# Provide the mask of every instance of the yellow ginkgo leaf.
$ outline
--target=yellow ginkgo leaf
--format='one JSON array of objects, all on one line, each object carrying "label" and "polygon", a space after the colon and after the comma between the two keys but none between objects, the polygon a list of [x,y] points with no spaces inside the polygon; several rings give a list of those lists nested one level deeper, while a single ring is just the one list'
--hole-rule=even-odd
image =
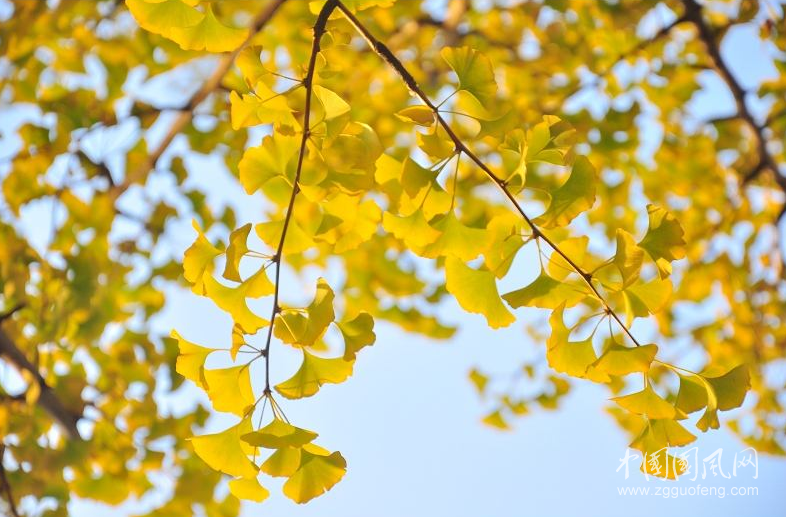
[{"label": "yellow ginkgo leaf", "polygon": [[395,114],[397,118],[406,122],[413,123],[420,126],[429,127],[434,123],[435,119],[434,113],[428,106],[410,106],[399,111]]},{"label": "yellow ginkgo leaf", "polygon": [[323,107],[325,119],[330,120],[349,113],[350,107],[338,94],[320,85],[313,85],[313,93]]},{"label": "yellow ginkgo leaf", "polygon": [[226,262],[223,277],[236,282],[241,282],[242,280],[240,276],[239,269],[240,262],[243,256],[248,252],[247,239],[252,227],[251,222],[231,232],[228,245],[225,252],[226,256]]},{"label": "yellow ginkgo leaf", "polygon": [[667,447],[676,447],[683,446],[695,441],[696,437],[677,421],[669,419],[651,420],[648,419],[644,427],[637,437],[631,442],[630,447],[645,453],[653,453],[658,451]]},{"label": "yellow ginkgo leaf", "polygon": [[265,137],[259,146],[247,148],[238,164],[240,182],[247,194],[254,194],[270,180],[277,177],[282,177],[291,182],[295,174],[295,160],[299,147],[299,143],[296,137],[276,133]]},{"label": "yellow ginkgo leaf", "polygon": [[488,234],[483,229],[468,227],[460,222],[452,210],[437,220],[429,225],[440,234],[436,240],[422,248],[418,253],[423,257],[432,258],[453,256],[467,262],[472,260],[478,256],[487,245]]},{"label": "yellow ginkgo leaf", "polygon": [[253,405],[255,400],[250,378],[250,369],[248,364],[234,367],[208,370],[203,370],[206,382],[206,390],[215,410],[224,412],[228,412],[244,417],[249,407]]},{"label": "yellow ginkgo leaf", "polygon": [[[283,251],[286,255],[299,254],[315,246],[315,244],[312,236],[305,232],[303,228],[294,220],[290,220]],[[281,220],[271,221],[260,223],[255,226],[255,231],[262,241],[273,249],[277,249],[283,231],[284,219]]]},{"label": "yellow ginkgo leaf", "polygon": [[150,1],[140,0],[126,0],[126,4],[139,26],[148,31],[170,38],[175,30],[179,28],[193,27],[198,24],[204,19],[205,15],[194,8],[179,0]]},{"label": "yellow ginkgo leaf", "polygon": [[256,502],[261,502],[268,498],[270,494],[268,490],[259,483],[257,479],[245,478],[236,479],[230,480],[228,484],[230,493],[239,499],[244,500],[248,500]]},{"label": "yellow ginkgo leaf", "polygon": [[220,284],[211,276],[205,277],[205,295],[213,301],[217,306],[231,315],[235,324],[247,334],[253,334],[270,323],[267,320],[258,316],[250,310],[246,302],[246,298],[259,298],[273,293],[274,286],[267,276],[265,269],[261,268],[260,270],[236,287],[230,287]]},{"label": "yellow ginkgo leaf", "polygon": [[341,454],[337,451],[327,455],[317,454],[304,449],[301,454],[301,461],[298,470],[283,484],[283,491],[286,496],[298,503],[305,503],[329,490],[342,479],[346,471],[346,462]]},{"label": "yellow ginkgo leaf", "polygon": [[386,211],[383,215],[383,228],[405,243],[409,247],[415,249],[420,249],[434,242],[442,234],[429,225],[424,216],[422,210],[418,209],[407,216],[398,216]]},{"label": "yellow ginkgo leaf", "polygon": [[290,379],[276,385],[276,390],[287,398],[294,399],[313,396],[323,384],[330,383],[336,384],[345,381],[352,373],[354,361],[346,361],[342,357],[334,358],[322,358],[309,353],[304,348],[302,365]]},{"label": "yellow ginkgo leaf", "polygon": [[627,347],[616,344],[611,344],[594,364],[598,369],[610,375],[622,376],[635,372],[647,372],[658,351],[657,345],[653,344],[649,344],[637,347]]},{"label": "yellow ginkgo leaf", "polygon": [[622,277],[622,284],[624,288],[638,280],[644,256],[644,251],[636,243],[633,237],[627,232],[621,229],[617,229],[616,239],[617,243],[616,253],[614,257],[614,263],[617,267]]},{"label": "yellow ginkgo leaf", "polygon": [[250,445],[257,447],[263,447],[273,449],[279,449],[287,447],[300,447],[314,440],[318,435],[314,432],[294,426],[278,418],[274,418],[270,423],[257,431],[243,435],[241,439]]},{"label": "yellow ginkgo leaf", "polygon": [[246,418],[236,425],[218,433],[192,437],[191,442],[197,455],[213,469],[234,477],[255,478],[259,469],[248,459],[239,436],[251,432],[252,426],[250,418]]},{"label": "yellow ginkgo leaf", "polygon": [[176,372],[200,386],[204,387],[206,384],[204,373],[204,364],[206,359],[209,354],[215,351],[215,349],[200,346],[186,340],[176,331],[172,329],[171,337],[177,340],[179,352],[176,362]]},{"label": "yellow ginkgo leaf", "polygon": [[515,317],[503,304],[498,292],[494,275],[488,271],[472,269],[459,259],[452,257],[448,257],[445,262],[446,288],[456,299],[463,309],[470,312],[484,315],[489,325],[493,328],[498,328],[507,326],[515,321]]},{"label": "yellow ginkgo leaf", "polygon": [[612,398],[617,404],[634,413],[644,415],[651,419],[672,419],[683,416],[682,412],[677,410],[673,405],[658,395],[648,383],[643,390],[628,395]]},{"label": "yellow ginkgo leaf", "polygon": [[593,366],[597,358],[591,338],[579,341],[569,341],[571,330],[565,325],[563,319],[565,304],[563,303],[554,310],[549,320],[551,328],[551,333],[547,341],[547,351],[546,355],[548,363],[555,371],[579,378],[586,378],[595,382],[607,382],[611,379],[607,375]]},{"label": "yellow ginkgo leaf", "polygon": [[685,242],[683,238],[684,232],[680,224],[674,216],[665,209],[652,204],[647,206],[649,221],[648,231],[638,245],[647,252],[657,265],[661,278],[671,275],[671,262],[685,256]]},{"label": "yellow ginkgo leaf", "polygon": [[647,454],[643,459],[640,470],[646,474],[665,479],[674,480],[678,477],[686,472],[687,464],[684,462],[667,453],[666,448],[661,450]]},{"label": "yellow ginkgo leaf", "polygon": [[566,307],[571,307],[582,301],[589,293],[585,285],[576,281],[558,281],[542,271],[538,278],[528,285],[520,289],[502,295],[503,299],[514,308],[525,306],[554,309],[564,303]]},{"label": "yellow ginkgo leaf", "polygon": [[196,25],[170,29],[168,37],[177,43],[185,50],[206,50],[210,52],[225,52],[234,51],[242,45],[248,35],[248,30],[224,26],[215,16],[209,3],[204,16]]},{"label": "yellow ginkgo leaf", "polygon": [[273,477],[288,477],[294,474],[297,470],[300,464],[301,456],[301,448],[284,447],[277,450],[272,454],[268,458],[260,467],[260,471]]},{"label": "yellow ginkgo leaf", "polygon": [[256,126],[262,124],[294,125],[295,120],[287,101],[286,93],[277,93],[264,83],[260,81],[255,85],[253,94],[238,95],[234,90],[230,94],[230,117],[233,129],[237,130],[246,127]]},{"label": "yellow ginkgo leaf", "polygon": [[211,244],[202,231],[196,220],[192,220],[192,225],[197,233],[197,237],[193,243],[185,252],[183,260],[183,265],[184,277],[188,282],[192,284],[192,290],[197,294],[204,294],[205,290],[205,283],[204,279],[212,274],[214,259],[223,252]]},{"label": "yellow ginkgo leaf", "polygon": [[360,312],[354,319],[338,323],[337,325],[344,339],[345,345],[343,358],[347,361],[351,361],[355,359],[358,352],[363,348],[371,345],[375,342],[376,336],[373,330],[374,326],[374,320],[372,316],[365,312]]},{"label": "yellow ginkgo leaf", "polygon": [[274,335],[286,343],[305,347],[311,346],[322,336],[329,325],[335,318],[333,306],[334,294],[331,288],[323,278],[318,278],[315,296],[310,305],[303,310],[284,308],[276,317],[274,325]]}]

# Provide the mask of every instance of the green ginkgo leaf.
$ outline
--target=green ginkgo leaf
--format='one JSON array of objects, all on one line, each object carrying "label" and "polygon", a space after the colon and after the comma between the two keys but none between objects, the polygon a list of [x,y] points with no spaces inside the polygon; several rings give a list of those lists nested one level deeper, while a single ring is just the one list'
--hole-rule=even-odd
[{"label": "green ginkgo leaf", "polygon": [[191,442],[197,455],[208,465],[215,470],[234,477],[255,478],[259,469],[250,461],[243,447],[240,436],[251,431],[252,426],[250,418],[245,418],[236,425],[218,433],[192,437]]},{"label": "green ginkgo leaf", "polygon": [[270,494],[268,490],[259,483],[257,479],[245,478],[241,478],[237,479],[229,480],[228,486],[231,494],[242,500],[248,500],[256,502],[262,502],[268,498]]},{"label": "green ginkgo leaf", "polygon": [[651,204],[647,206],[649,221],[649,229],[638,245],[647,252],[657,265],[661,278],[669,276],[672,270],[671,262],[685,256],[685,250],[684,231],[675,217],[665,209]]},{"label": "green ginkgo leaf", "polygon": [[283,493],[292,500],[298,503],[305,503],[329,490],[342,479],[346,471],[346,462],[338,451],[325,455],[317,453],[306,447],[302,452],[299,469],[283,484]]},{"label": "green ginkgo leaf", "polygon": [[333,306],[334,294],[330,287],[324,279],[318,278],[315,296],[312,302],[304,310],[284,308],[276,317],[274,328],[274,335],[286,343],[305,347],[312,346],[323,334],[335,317]]},{"label": "green ginkgo leaf", "polygon": [[243,435],[241,439],[250,445],[257,447],[263,447],[273,449],[280,449],[286,447],[300,447],[314,440],[318,435],[314,432],[294,426],[278,418],[274,418],[270,423],[257,431]]},{"label": "green ginkgo leaf", "polygon": [[346,361],[342,357],[334,358],[321,358],[310,353],[304,349],[302,364],[296,373],[289,379],[275,386],[277,391],[286,398],[294,399],[308,397],[316,394],[322,385],[330,383],[337,384],[345,381],[352,373],[354,361]]},{"label": "green ginkgo leaf", "polygon": [[363,348],[367,346],[371,346],[376,340],[376,336],[374,332],[374,320],[372,316],[365,312],[360,312],[353,320],[336,323],[344,339],[345,345],[343,358],[347,361],[351,361],[355,359],[358,352]]},{"label": "green ginkgo leaf", "polygon": [[248,365],[242,365],[228,368],[204,370],[204,375],[206,383],[206,390],[215,410],[234,414],[243,417],[246,413],[249,407],[253,405],[255,401],[250,376],[250,369]]},{"label": "green ginkgo leaf", "polygon": [[469,47],[447,47],[441,50],[441,55],[455,73],[459,82],[459,89],[469,92],[484,104],[493,99],[497,91],[497,86],[493,69],[490,60],[482,53]]},{"label": "green ginkgo leaf", "polygon": [[488,271],[474,269],[465,265],[463,261],[454,257],[447,257],[445,264],[446,286],[447,291],[454,295],[460,306],[466,311],[483,315],[492,328],[506,327],[515,321],[515,317],[503,304],[498,292],[494,275]]},{"label": "green ginkgo leaf", "polygon": [[550,193],[551,201],[546,211],[533,222],[547,228],[553,228],[565,226],[581,213],[591,208],[594,203],[597,179],[596,170],[585,156],[578,156],[575,161],[570,175],[567,181],[557,189]]}]

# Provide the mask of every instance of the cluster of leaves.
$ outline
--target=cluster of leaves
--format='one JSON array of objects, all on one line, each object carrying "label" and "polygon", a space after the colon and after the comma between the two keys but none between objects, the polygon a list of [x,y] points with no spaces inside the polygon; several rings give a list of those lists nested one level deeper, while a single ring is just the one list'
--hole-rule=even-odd
[{"label": "cluster of leaves", "polygon": [[[36,367],[24,374],[25,397],[3,396],[3,474],[18,493],[52,501],[62,514],[70,493],[114,503],[148,492],[153,470],[178,471],[178,484],[156,514],[189,513],[194,503],[210,514],[235,514],[239,499],[262,501],[269,495],[257,476],[285,477],[284,495],[300,503],[332,488],[347,470],[344,458],[313,443],[318,433],[290,425],[281,403],[317,394],[323,385],[347,381],[364,347],[373,344],[376,319],[438,340],[454,333],[438,309],[448,297],[495,328],[510,326],[521,306],[548,310],[549,333],[526,326],[544,348],[542,364],[522,366],[514,375],[542,381],[539,393],[528,399],[475,369],[470,378],[489,403],[488,424],[503,429],[533,403],[552,409],[570,389],[570,377],[607,385],[615,396],[613,413],[641,451],[663,455],[696,439],[680,422],[702,409],[698,429],[719,428],[718,412],[740,407],[751,383],[757,395],[747,425],[729,424],[761,451],[780,452],[783,433],[773,417],[783,413],[779,387],[764,377],[768,365],[782,356],[784,300],[780,257],[771,227],[780,209],[776,182],[762,175],[748,191],[739,181],[759,160],[743,116],[714,122],[710,132],[686,128],[684,107],[698,88],[695,61],[709,60],[706,43],[689,31],[666,47],[669,31],[682,32],[681,23],[706,23],[684,14],[691,2],[619,7],[615,2],[550,1],[483,10],[455,0],[446,19],[433,19],[418,2],[375,0],[258,3],[197,0],[131,0],[115,2],[16,3],[1,42],[13,70],[4,84],[15,104],[36,103],[40,115],[16,130],[23,143],[4,178],[0,282],[4,307],[24,306],[3,322],[3,330]],[[143,135],[166,109],[127,95],[134,66],[162,76],[179,65],[196,67],[213,52],[228,66],[188,102],[177,104],[174,130],[184,132],[189,154],[219,154],[244,190],[264,207],[266,219],[239,225],[230,209],[217,216],[206,206],[204,193],[190,189],[183,160],[157,163],[166,147],[149,149]],[[178,279],[177,257],[164,250],[167,223],[177,216],[195,217],[196,238],[183,256],[183,277],[195,294],[209,299],[234,322],[225,343],[193,343],[174,331],[171,339],[151,337],[147,321],[164,303],[153,282]],[[221,432],[188,438],[208,415],[201,407],[180,418],[159,414],[153,394],[159,369],[168,368],[172,390],[185,378],[206,392],[214,410],[236,416],[238,423]],[[340,285],[317,280],[312,303],[287,305],[281,269],[327,268],[329,261],[344,271]],[[75,417],[96,413],[83,442],[48,434],[53,420],[37,398],[50,391],[69,403]],[[24,209],[48,199],[63,214],[42,250],[23,230]],[[645,155],[634,122],[649,104],[659,106],[655,119],[666,135],[652,156]],[[678,20],[648,45],[616,27],[631,27],[662,9]],[[689,327],[690,343],[673,331],[689,318],[675,311],[675,302],[721,306],[713,322]],[[775,133],[783,126],[783,79],[767,83],[759,94],[776,98],[767,121]],[[303,354],[295,372],[278,371],[270,347],[281,343]],[[755,21],[758,9],[747,7],[730,20],[711,10],[707,24],[723,27]],[[100,142],[129,124],[135,134],[128,146],[105,152]],[[72,79],[74,72],[89,77],[86,54],[104,68],[105,84],[93,86]],[[528,285],[511,285],[525,255],[540,269]],[[179,199],[167,202],[150,186],[167,175]],[[602,114],[576,102],[590,88],[605,104]],[[214,499],[221,472],[230,476],[230,497]],[[764,23],[771,44],[785,50],[783,33]],[[695,366],[674,359],[696,349],[703,352]],[[115,239],[119,218],[139,233]],[[270,302],[270,314],[258,315],[256,298]],[[206,366],[207,357],[232,364],[219,369]],[[210,124],[189,123],[195,108]],[[718,157],[728,149],[737,153],[731,165]]]}]

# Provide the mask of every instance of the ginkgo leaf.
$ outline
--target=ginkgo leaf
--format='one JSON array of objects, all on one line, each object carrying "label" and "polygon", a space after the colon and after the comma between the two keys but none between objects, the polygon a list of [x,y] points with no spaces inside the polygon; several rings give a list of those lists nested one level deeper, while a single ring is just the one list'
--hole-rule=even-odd
[{"label": "ginkgo leaf", "polygon": [[415,161],[408,157],[406,157],[402,165],[401,180],[401,185],[406,193],[413,198],[417,196],[427,187],[434,184],[438,173],[425,168],[421,166]]},{"label": "ginkgo leaf", "polygon": [[386,211],[383,215],[383,228],[405,243],[409,248],[422,248],[433,242],[439,238],[441,233],[430,226],[424,216],[422,210],[418,209],[407,216],[398,216]]},{"label": "ginkgo leaf", "polygon": [[416,136],[418,147],[430,157],[436,160],[443,160],[455,154],[455,145],[447,134],[442,126],[437,124],[432,126],[427,132],[417,132]]},{"label": "ginkgo leaf", "polygon": [[509,430],[510,426],[504,417],[500,410],[495,410],[490,413],[484,417],[481,421],[485,424],[496,429],[501,430]]},{"label": "ginkgo leaf", "polygon": [[284,447],[278,449],[272,454],[268,458],[260,467],[260,471],[274,477],[288,477],[294,474],[299,467],[301,458],[301,448]]},{"label": "ginkgo leaf", "polygon": [[246,298],[259,298],[273,293],[274,286],[267,276],[265,269],[261,269],[235,288],[222,285],[211,276],[205,277],[205,295],[209,298],[220,308],[230,314],[235,324],[247,334],[255,334],[259,329],[268,325],[269,321],[257,315],[250,310],[246,302]]},{"label": "ginkgo leaf", "polygon": [[520,289],[502,295],[503,299],[514,308],[525,306],[554,309],[564,303],[566,307],[571,307],[579,303],[589,294],[583,284],[555,280],[542,271],[538,278],[530,284]]},{"label": "ginkgo leaf", "polygon": [[294,399],[313,396],[323,384],[331,383],[336,384],[345,381],[352,373],[354,361],[345,361],[342,357],[334,358],[320,358],[303,349],[303,361],[297,372],[289,379],[275,386],[277,391],[287,398]]},{"label": "ginkgo leaf", "polygon": [[672,285],[670,279],[664,279],[657,278],[645,283],[640,281],[632,285],[630,285],[622,292],[624,297],[628,325],[630,325],[635,317],[645,317],[658,312],[664,308],[670,299],[672,292]]},{"label": "ginkgo leaf", "polygon": [[180,0],[148,1],[142,0],[126,0],[126,4],[139,26],[148,31],[170,38],[175,30],[179,28],[192,27],[198,24],[204,19],[205,15],[193,7],[188,5]]},{"label": "ginkgo leaf", "polygon": [[208,4],[204,17],[196,25],[172,28],[169,32],[168,37],[177,43],[185,50],[205,50],[216,53],[233,51],[241,46],[248,35],[248,31],[243,29],[227,27],[216,18],[212,11],[211,4]]},{"label": "ginkgo leaf", "polygon": [[296,137],[276,134],[265,136],[260,145],[255,147],[251,147],[246,150],[238,164],[239,179],[246,193],[250,195],[256,192],[272,179],[278,177],[285,177],[290,183],[295,174],[295,158],[299,149],[299,143]]},{"label": "ginkgo leaf", "polygon": [[274,326],[274,335],[286,343],[305,347],[312,346],[323,334],[335,317],[333,306],[334,294],[332,289],[323,278],[318,278],[315,296],[312,302],[303,311],[285,308],[277,315]]},{"label": "ginkgo leaf", "polygon": [[215,410],[234,414],[243,417],[246,413],[249,407],[253,405],[255,401],[250,376],[250,369],[248,365],[242,365],[228,368],[204,370],[204,374],[206,382],[206,390]]},{"label": "ginkgo leaf", "polygon": [[318,99],[324,110],[326,120],[330,120],[341,116],[350,112],[350,105],[345,102],[338,94],[320,85],[313,85],[313,94]]},{"label": "ginkgo leaf", "polygon": [[638,245],[647,252],[657,265],[661,278],[671,275],[671,261],[685,257],[685,242],[683,238],[684,232],[680,224],[673,215],[663,208],[651,204],[647,206],[649,221],[649,229]]},{"label": "ginkgo leaf", "polygon": [[295,122],[285,94],[276,93],[262,82],[258,82],[254,89],[254,93],[239,95],[233,90],[230,94],[230,117],[233,130],[238,130],[242,128],[266,124],[291,125]]},{"label": "ginkgo leaf", "polygon": [[210,243],[210,242],[205,236],[196,220],[192,220],[192,225],[197,233],[197,237],[193,243],[185,252],[183,260],[183,265],[184,277],[188,282],[192,284],[192,290],[197,294],[204,294],[205,290],[205,284],[204,280],[206,276],[210,276],[212,272],[214,259],[223,252]]},{"label": "ginkgo leaf", "polygon": [[547,228],[553,228],[567,225],[579,214],[591,208],[594,203],[597,178],[595,169],[586,157],[580,156],[575,159],[569,179],[561,186],[550,193],[551,201],[546,211],[533,222]]},{"label": "ginkgo leaf", "polygon": [[206,386],[204,371],[204,366],[207,356],[216,350],[209,348],[200,346],[186,340],[176,331],[172,329],[171,337],[177,340],[179,352],[176,361],[176,372],[200,386]]},{"label": "ginkgo leaf", "polygon": [[256,502],[261,502],[268,498],[270,494],[268,490],[259,483],[257,479],[243,478],[235,479],[229,481],[228,486],[231,494],[239,499],[244,500],[248,500]]},{"label": "ginkgo leaf", "polygon": [[646,474],[665,479],[674,480],[686,472],[687,468],[687,464],[668,454],[666,449],[662,449],[648,454],[643,460],[640,470]]},{"label": "ginkgo leaf", "polygon": [[497,89],[494,73],[490,60],[482,53],[469,47],[445,47],[440,54],[456,74],[459,82],[459,89],[469,92],[484,104],[495,96]]},{"label": "ginkgo leaf", "polygon": [[696,440],[696,437],[677,421],[670,419],[660,419],[658,420],[647,420],[646,424],[639,435],[631,442],[630,447],[638,450],[644,453],[653,453],[658,451],[667,447],[678,447],[686,445]]},{"label": "ginkgo leaf", "polygon": [[710,428],[716,429],[720,426],[717,414],[719,410],[724,411],[736,408],[742,405],[750,385],[750,375],[747,366],[741,365],[719,376],[691,375],[680,375],[680,388],[677,396],[676,407],[687,413],[693,412],[706,407],[705,412],[697,423],[697,427],[703,431],[707,431]]},{"label": "ginkgo leaf", "polygon": [[469,378],[472,383],[475,387],[478,392],[481,396],[485,394],[485,391],[489,381],[489,378],[478,370],[474,368],[469,372]]},{"label": "ginkgo leaf", "polygon": [[300,447],[314,440],[318,435],[314,432],[294,426],[278,418],[274,418],[270,423],[257,431],[243,435],[240,439],[253,446],[274,449],[280,449],[286,447]]},{"label": "ginkgo leaf", "polygon": [[242,258],[248,251],[247,243],[247,239],[252,227],[251,222],[231,232],[228,245],[225,252],[226,256],[226,262],[223,277],[236,282],[242,282],[239,271],[239,265]]},{"label": "ginkgo leaf", "polygon": [[527,132],[527,145],[525,158],[527,162],[543,162],[558,165],[565,165],[566,156],[571,148],[575,131],[570,125],[553,115],[544,115],[543,120]]},{"label": "ginkgo leaf", "polygon": [[598,359],[593,347],[592,338],[574,342],[569,339],[571,330],[565,326],[563,318],[565,306],[564,303],[555,308],[549,320],[551,333],[547,341],[547,360],[549,364],[555,371],[579,378],[586,378],[595,382],[609,382],[609,377],[605,373],[595,368],[592,364]]},{"label": "ginkgo leaf", "polygon": [[358,352],[363,348],[371,345],[375,342],[376,336],[373,330],[374,326],[374,318],[368,313],[364,312],[360,312],[354,319],[347,321],[336,323],[344,339],[345,345],[343,358],[348,361],[354,360]]},{"label": "ginkgo leaf", "polygon": [[300,467],[283,485],[283,493],[292,500],[298,503],[305,503],[329,490],[342,479],[346,471],[346,461],[338,451],[325,455],[315,453],[305,447],[301,454]]},{"label": "ginkgo leaf", "polygon": [[648,383],[642,391],[636,392],[628,395],[611,398],[622,407],[634,413],[644,415],[651,419],[673,419],[678,416],[678,410],[670,403],[658,395]]},{"label": "ginkgo leaf", "polygon": [[[291,220],[287,230],[287,233],[283,251],[286,255],[299,254],[315,246],[312,236],[305,232],[296,221]],[[262,241],[273,249],[277,249],[283,230],[284,220],[278,220],[260,223],[255,226],[255,231]]]},{"label": "ginkgo leaf", "polygon": [[396,117],[403,121],[412,123],[420,126],[429,127],[434,124],[435,118],[434,112],[428,106],[410,106],[396,113]]},{"label": "ginkgo leaf", "polygon": [[468,227],[460,222],[453,211],[449,211],[437,221],[429,224],[432,228],[440,233],[438,238],[417,252],[422,256],[428,258],[436,258],[440,256],[455,257],[467,262],[477,257],[486,246],[488,235],[483,229]]},{"label": "ginkgo leaf", "polygon": [[636,347],[627,347],[616,344],[611,344],[594,364],[598,369],[610,375],[622,376],[635,372],[648,372],[652,362],[657,354],[658,348],[654,343]]},{"label": "ginkgo leaf", "polygon": [[240,71],[248,86],[252,87],[258,83],[260,79],[271,73],[265,68],[260,60],[260,54],[262,50],[262,46],[248,46],[241,51],[236,58],[235,63]]},{"label": "ginkgo leaf", "polygon": [[196,453],[207,465],[216,470],[234,477],[255,478],[258,471],[257,467],[250,460],[244,451],[240,436],[251,431],[252,426],[250,418],[245,418],[236,425],[218,433],[192,437],[190,440]]},{"label": "ginkgo leaf", "polygon": [[624,288],[638,280],[644,256],[644,252],[641,248],[637,246],[633,236],[621,229],[617,229],[616,239],[617,243],[616,253],[614,257],[614,263],[617,267],[622,277],[622,284]]},{"label": "ginkgo leaf", "polygon": [[499,296],[494,275],[489,271],[473,269],[464,264],[462,260],[452,257],[447,257],[445,264],[446,286],[447,291],[454,295],[459,304],[466,311],[483,315],[491,328],[498,328],[507,326],[515,321],[515,317],[506,309]]}]

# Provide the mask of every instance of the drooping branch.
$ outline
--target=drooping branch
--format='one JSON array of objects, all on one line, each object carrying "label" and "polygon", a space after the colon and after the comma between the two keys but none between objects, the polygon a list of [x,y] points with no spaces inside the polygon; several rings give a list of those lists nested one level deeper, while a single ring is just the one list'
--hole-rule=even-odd
[{"label": "drooping branch", "polygon": [[37,383],[40,390],[37,404],[48,412],[64,429],[72,439],[81,439],[76,425],[81,415],[76,415],[67,409],[61,400],[47,383],[34,364],[31,363],[25,355],[2,328],[0,328],[0,355],[21,372],[25,371],[32,376],[33,382]]},{"label": "drooping branch", "polygon": [[743,183],[747,183],[755,179],[762,171],[771,170],[777,183],[782,190],[786,193],[786,177],[781,174],[777,163],[767,146],[767,139],[765,133],[766,125],[758,124],[746,103],[746,92],[735,77],[720,52],[719,42],[716,36],[716,32],[703,18],[703,7],[694,0],[683,0],[685,11],[684,17],[694,25],[699,37],[706,49],[715,70],[728,87],[734,99],[737,111],[736,116],[746,124],[753,135],[756,142],[758,161],[752,170],[747,173],[743,179]]},{"label": "drooping branch", "polygon": [[297,164],[290,197],[286,211],[281,235],[273,261],[276,265],[274,284],[274,294],[268,331],[265,348],[260,352],[265,358],[265,385],[264,394],[270,394],[270,348],[275,318],[280,311],[279,303],[280,281],[280,274],[283,256],[283,250],[289,226],[293,213],[294,204],[299,190],[299,183],[308,141],[310,134],[310,120],[313,89],[313,81],[316,65],[316,60],[321,48],[321,39],[324,34],[329,16],[333,12],[337,5],[335,0],[328,0],[320,11],[313,28],[312,48],[306,74],[302,82],[306,93],[301,138]]},{"label": "drooping branch", "polygon": [[357,17],[339,0],[336,5],[349,22],[367,42],[374,52],[380,56],[401,78],[412,93],[422,101],[433,113],[438,124],[443,128],[455,147],[457,151],[465,155],[480,168],[510,202],[531,230],[533,237],[544,242],[558,254],[584,281],[593,295],[601,305],[606,313],[613,319],[636,346],[641,345],[618,314],[614,311],[593,281],[593,275],[581,267],[541,230],[526,213],[514,194],[508,189],[505,181],[494,173],[458,136],[447,121],[443,117],[438,108],[420,87],[412,75],[398,58],[390,51],[386,45],[373,36]]},{"label": "drooping branch", "polygon": [[274,16],[277,11],[286,0],[271,0],[254,19],[249,28],[248,35],[241,45],[232,52],[224,54],[220,59],[213,73],[203,84],[201,88],[195,92],[184,106],[180,108],[177,117],[164,137],[157,147],[151,151],[140,166],[128,172],[125,179],[110,191],[114,197],[119,197],[132,185],[142,179],[151,170],[155,168],[159,159],[168,148],[174,139],[193,119],[195,108],[212,93],[219,89],[222,81],[232,66],[240,52],[246,47],[256,34],[260,32]]}]

